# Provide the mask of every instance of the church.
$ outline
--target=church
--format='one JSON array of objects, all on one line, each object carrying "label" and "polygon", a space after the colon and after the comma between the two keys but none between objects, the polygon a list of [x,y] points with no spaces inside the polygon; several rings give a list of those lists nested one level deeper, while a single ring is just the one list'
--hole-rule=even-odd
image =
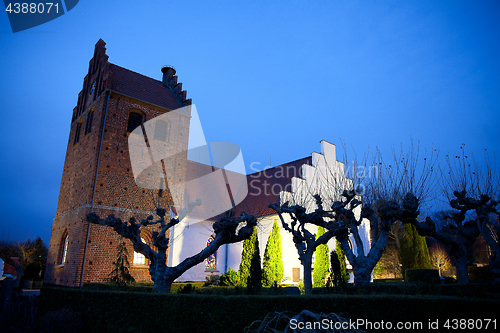
[{"label": "church", "polygon": [[[96,42],[93,56],[73,113],[56,214],[53,223],[44,283],[75,288],[90,282],[102,282],[107,278],[116,259],[117,246],[121,239],[111,228],[88,223],[85,218],[89,212],[95,212],[103,218],[112,214],[125,220],[131,217],[143,218],[154,213],[156,207],[169,207],[176,213],[193,201],[202,202],[192,208],[182,220],[169,231],[168,266],[174,266],[203,249],[212,240],[212,224],[225,210],[232,209],[238,214],[243,211],[258,218],[258,235],[261,256],[275,220],[280,226],[286,283],[299,283],[303,272],[291,234],[282,228],[278,215],[268,205],[278,203],[291,202],[303,204],[309,209],[314,209],[312,195],[319,194],[326,198],[338,198],[341,189],[326,185],[346,182],[343,163],[336,160],[336,146],[326,141],[320,141],[320,153],[313,152],[310,156],[248,175],[233,166],[244,161],[237,145],[228,143],[208,144],[204,141],[195,106],[184,91],[173,67],[162,67],[162,80],[153,79],[108,62],[104,40]],[[224,245],[208,260],[186,271],[177,281],[205,281],[209,275],[221,275],[231,268],[238,271],[243,243]],[[131,243],[126,241],[129,253],[130,271],[137,281],[150,281],[147,258],[134,252]],[[151,243],[152,226],[141,229],[141,237],[144,242]],[[364,239],[369,239],[369,224],[363,223],[360,231]],[[329,248],[334,249],[335,241],[330,239]]]}]

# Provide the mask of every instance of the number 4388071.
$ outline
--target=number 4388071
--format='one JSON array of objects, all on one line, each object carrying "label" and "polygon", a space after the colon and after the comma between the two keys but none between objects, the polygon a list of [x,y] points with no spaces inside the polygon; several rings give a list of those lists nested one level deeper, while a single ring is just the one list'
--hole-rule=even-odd
[{"label": "number 4388071", "polygon": [[9,3],[6,8],[6,10],[9,14],[12,13],[16,14],[21,13],[25,14],[29,13],[33,14],[38,13],[40,14],[45,13],[50,13],[51,10],[58,13],[58,3]]}]

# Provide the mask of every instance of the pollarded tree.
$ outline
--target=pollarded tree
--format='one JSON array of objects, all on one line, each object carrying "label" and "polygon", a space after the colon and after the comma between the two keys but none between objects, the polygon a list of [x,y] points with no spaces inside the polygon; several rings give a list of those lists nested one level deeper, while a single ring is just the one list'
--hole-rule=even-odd
[{"label": "pollarded tree", "polygon": [[[321,226],[325,224],[324,218],[330,217],[330,213],[323,210],[323,204],[319,195],[315,195],[314,198],[316,202],[316,210],[306,214],[306,208],[301,205],[297,205],[289,206],[288,201],[281,205],[273,204],[268,206],[276,211],[282,224],[283,228],[292,234],[294,243],[298,253],[299,257],[304,269],[304,284],[305,294],[312,294],[312,257],[318,246],[322,244],[326,244],[335,234],[335,229],[332,227],[317,239],[314,234],[305,227],[311,225]],[[288,221],[287,217],[291,218]]]},{"label": "pollarded tree", "polygon": [[[166,265],[167,257],[166,253],[169,245],[169,239],[167,236],[169,229],[179,223],[189,210],[181,211],[179,217],[175,217],[172,211],[170,213],[170,218],[166,217],[167,210],[158,207],[155,214],[159,217],[155,222],[152,214],[138,223],[134,216],[125,222],[113,215],[109,215],[106,219],[102,219],[95,213],[89,213],[86,220],[92,223],[112,227],[118,234],[132,241],[134,251],[142,254],[150,261],[149,268],[149,272],[154,283],[154,291],[160,293],[170,293],[171,286],[174,280],[180,276],[187,270],[202,262],[216,251],[221,245],[226,244],[239,242],[246,239],[251,236],[253,229],[258,222],[254,216],[243,213],[237,219],[232,211],[227,212],[223,217],[213,224],[213,228],[215,236],[214,240],[196,255],[186,258],[176,266],[170,267]],[[160,230],[152,232],[152,241],[154,248],[144,242],[141,238],[141,227],[146,227],[152,225],[158,225]],[[195,204],[190,204],[190,207]]]},{"label": "pollarded tree", "polygon": [[114,267],[109,276],[108,280],[114,283],[119,286],[123,286],[135,281],[135,280],[129,271],[128,251],[126,247],[125,243],[122,236],[122,238],[117,247],[117,256],[115,264],[114,262]]},{"label": "pollarded tree", "polygon": [[256,285],[257,274],[258,275],[259,283],[262,275],[261,271],[260,262],[260,254],[258,238],[257,233],[257,229],[255,226],[250,237],[244,241],[243,246],[242,257],[239,269],[239,281],[238,285],[245,287],[252,286]]},{"label": "pollarded tree", "polygon": [[[372,165],[376,167],[375,175],[362,180],[356,174],[360,168],[366,169],[366,164],[359,166],[354,162],[350,169],[353,185],[351,190],[345,190],[342,195],[343,199],[334,201],[331,208],[334,222],[324,227],[334,226],[336,230],[336,238],[352,267],[355,285],[365,285],[370,282],[372,272],[386,248],[391,227],[399,221],[405,223],[416,220],[420,213],[419,206],[427,199],[435,181],[433,170],[437,157],[434,151],[427,157],[421,158],[411,144],[407,153],[402,147],[398,155],[393,148],[393,155],[390,163],[386,163],[379,152],[374,156]],[[369,237],[362,238],[364,218],[369,222]]]},{"label": "pollarded tree", "polygon": [[276,284],[279,285],[284,277],[284,269],[282,257],[282,253],[281,238],[280,232],[276,219],[273,224],[272,232],[271,233],[266,244],[264,255],[263,263],[262,278],[262,285],[266,287],[270,287]]},{"label": "pollarded tree", "polygon": [[[455,264],[457,272],[458,283],[468,283],[468,259],[472,251],[472,247],[480,232],[483,236],[491,249],[490,262],[490,270],[494,284],[500,284],[500,246],[499,202],[495,199],[500,197],[500,179],[498,173],[492,168],[487,154],[483,165],[479,165],[473,157],[469,158],[465,153],[462,145],[461,154],[453,157],[447,156],[447,168],[443,168],[441,180],[441,188],[447,197],[449,204],[452,209],[439,219],[435,217],[427,217],[424,222],[413,221],[418,230],[419,234],[432,237],[449,247],[449,253]],[[440,228],[442,218],[448,222],[444,228]]]},{"label": "pollarded tree", "polygon": [[450,222],[446,227],[439,229],[438,226],[440,224],[435,222],[432,217],[427,217],[425,221],[420,222],[415,219],[411,223],[415,225],[420,235],[431,237],[444,244],[450,248],[450,254],[455,264],[457,272],[457,279],[459,283],[469,283],[468,270],[468,259],[471,253],[473,245],[479,234],[479,230],[476,222],[472,219],[466,220],[466,213],[473,208],[465,197],[465,193],[457,193],[457,199],[451,200],[450,205],[457,210],[444,217]]},{"label": "pollarded tree", "polygon": [[402,276],[406,278],[406,270],[418,268],[423,269],[432,269],[428,248],[424,237],[419,235],[414,225],[408,224],[404,226],[405,231],[399,242],[398,254],[401,271]]},{"label": "pollarded tree", "polygon": [[[325,280],[329,272],[330,261],[329,258],[329,249],[327,244],[322,244],[317,247],[315,254],[314,266],[313,275],[313,287],[317,288],[318,287],[325,287]],[[317,239],[322,236],[325,232],[323,227],[319,226],[318,228],[316,237]]]},{"label": "pollarded tree", "polygon": [[[418,201],[413,194],[409,193],[400,202],[392,201],[379,202],[375,207],[367,203],[362,207],[360,216],[356,217],[353,211],[361,202],[355,198],[355,191],[346,191],[342,194],[346,200],[335,202],[332,208],[335,214],[336,229],[336,238],[345,254],[352,267],[354,278],[354,284],[362,286],[368,284],[371,279],[371,274],[374,268],[380,259],[386,247],[391,226],[399,220],[416,219],[419,213],[418,208]],[[370,222],[370,232],[369,249],[367,253],[365,250],[365,241],[360,235],[359,228],[365,218]],[[353,241],[348,237],[352,235]]]}]

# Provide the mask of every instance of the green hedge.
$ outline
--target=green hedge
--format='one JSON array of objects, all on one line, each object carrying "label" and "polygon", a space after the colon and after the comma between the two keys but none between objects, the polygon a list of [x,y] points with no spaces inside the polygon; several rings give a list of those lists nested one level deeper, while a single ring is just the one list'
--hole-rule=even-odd
[{"label": "green hedge", "polygon": [[[98,290],[119,291],[142,292],[149,293],[153,293],[153,283],[149,282],[150,283],[134,283],[124,286],[118,286],[112,283],[85,283],[83,289],[88,290]],[[171,293],[175,294],[178,293],[189,293],[194,290],[199,288],[206,287],[211,284],[207,282],[188,282],[186,283],[173,283],[171,289]]]},{"label": "green hedge", "polygon": [[454,284],[431,284],[420,282],[413,283],[405,282],[394,282],[392,283],[372,283],[364,287],[349,285],[343,288],[313,288],[313,294],[332,294],[355,295],[416,295],[451,296],[465,297],[484,298],[491,298],[493,297],[500,298],[500,287],[486,283]]},{"label": "green hedge", "polygon": [[438,270],[432,269],[406,269],[406,278],[407,282],[423,282],[432,284],[436,284],[440,282],[440,279]]},{"label": "green hedge", "polygon": [[360,319],[394,321],[421,321],[427,323],[428,319],[471,318],[497,318],[500,300],[437,296],[381,295],[364,295],[254,296],[188,295],[175,294],[165,295],[132,292],[66,289],[60,288],[43,288],[41,292],[39,315],[42,319],[51,310],[69,309],[78,313],[83,323],[83,332],[194,332],[202,330],[209,332],[240,332],[254,321],[265,317],[267,313],[287,311],[298,313],[304,309],[319,313],[335,312],[353,320]]}]

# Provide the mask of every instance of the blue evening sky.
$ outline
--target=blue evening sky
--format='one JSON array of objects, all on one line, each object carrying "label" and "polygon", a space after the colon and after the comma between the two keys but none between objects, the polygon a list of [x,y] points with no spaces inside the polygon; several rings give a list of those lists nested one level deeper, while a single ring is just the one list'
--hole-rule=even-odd
[{"label": "blue evening sky", "polygon": [[188,96],[196,105],[208,141],[230,141],[241,146],[248,173],[252,162],[259,162],[261,170],[271,163],[276,165],[304,157],[320,149],[319,141],[324,139],[341,147],[341,139],[354,147],[358,155],[378,147],[388,153],[391,145],[409,144],[410,137],[419,142],[421,149],[439,148],[443,152],[459,152],[460,145],[481,156],[483,150],[498,151],[500,140],[500,1],[384,1],[327,0],[319,1],[99,1],[82,0],[69,13],[40,26],[13,34],[6,13],[0,14],[0,113],[1,163],[0,238],[23,239],[41,236],[48,245],[52,221],[55,214],[72,112],[97,41],[101,37],[106,43],[110,62],[161,81],[160,67],[173,64]]}]

